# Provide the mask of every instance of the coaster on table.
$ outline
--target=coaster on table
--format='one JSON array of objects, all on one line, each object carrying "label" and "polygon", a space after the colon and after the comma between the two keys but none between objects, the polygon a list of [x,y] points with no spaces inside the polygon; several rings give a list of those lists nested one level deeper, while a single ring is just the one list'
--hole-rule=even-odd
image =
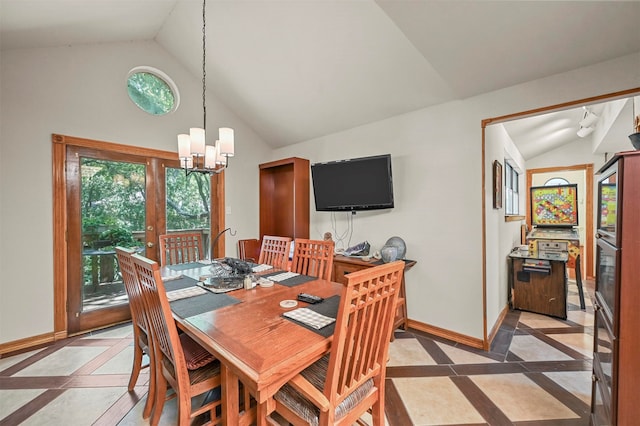
[{"label": "coaster on table", "polygon": [[265,288],[269,287],[273,287],[274,283],[274,282],[268,279],[264,278],[259,278],[257,282],[260,286]]},{"label": "coaster on table", "polygon": [[296,306],[297,306],[297,301],[293,300],[284,300],[280,302],[280,306],[283,308],[292,308]]}]

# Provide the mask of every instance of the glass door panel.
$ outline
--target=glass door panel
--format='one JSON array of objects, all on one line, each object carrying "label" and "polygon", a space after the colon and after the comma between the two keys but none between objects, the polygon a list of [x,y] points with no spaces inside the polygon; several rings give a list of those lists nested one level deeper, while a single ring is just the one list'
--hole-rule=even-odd
[{"label": "glass door panel", "polygon": [[140,252],[144,251],[146,210],[145,203],[145,176],[146,168],[144,164],[86,158],[80,158],[81,189],[80,187],[82,231],[82,313],[128,302],[114,249],[118,246],[133,248]]},{"label": "glass door panel", "polygon": [[184,169],[169,167],[165,167],[166,204],[166,233],[187,232],[197,232],[202,234],[206,253],[210,253],[210,241],[209,234],[210,230],[211,182],[210,176],[199,173],[193,173],[186,175]]},{"label": "glass door panel", "polygon": [[122,153],[68,146],[66,155],[67,235],[67,324],[69,332],[74,333],[126,321],[130,316],[128,302],[114,248],[120,246],[135,248],[137,252],[147,256],[147,240],[153,236],[155,208],[153,198],[147,195],[156,191],[151,179],[146,178],[153,175],[153,163],[145,158]]}]

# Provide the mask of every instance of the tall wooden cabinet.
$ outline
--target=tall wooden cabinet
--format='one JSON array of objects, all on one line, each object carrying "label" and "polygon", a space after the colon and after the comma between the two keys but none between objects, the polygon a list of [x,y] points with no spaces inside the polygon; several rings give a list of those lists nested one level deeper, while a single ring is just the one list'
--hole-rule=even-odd
[{"label": "tall wooden cabinet", "polygon": [[270,235],[294,238],[309,238],[310,202],[310,165],[309,160],[295,157],[259,164],[260,198],[260,240],[265,235]]},{"label": "tall wooden cabinet", "polygon": [[640,404],[637,399],[640,394],[640,276],[638,272],[640,260],[640,151],[629,151],[614,155],[599,171],[598,194],[596,269],[594,345],[591,425],[627,425],[636,424],[640,418]]}]

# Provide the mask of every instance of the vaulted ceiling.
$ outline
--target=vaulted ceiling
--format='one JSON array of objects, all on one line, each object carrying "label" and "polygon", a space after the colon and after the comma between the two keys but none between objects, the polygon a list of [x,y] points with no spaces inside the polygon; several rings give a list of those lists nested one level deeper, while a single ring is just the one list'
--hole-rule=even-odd
[{"label": "vaulted ceiling", "polygon": [[[207,31],[207,87],[274,148],[306,140],[451,100],[462,99],[640,51],[640,1],[529,1],[271,0],[208,0],[206,9]],[[0,50],[137,40],[155,40],[196,76],[201,77],[202,41],[202,2],[191,0],[0,0]]]}]

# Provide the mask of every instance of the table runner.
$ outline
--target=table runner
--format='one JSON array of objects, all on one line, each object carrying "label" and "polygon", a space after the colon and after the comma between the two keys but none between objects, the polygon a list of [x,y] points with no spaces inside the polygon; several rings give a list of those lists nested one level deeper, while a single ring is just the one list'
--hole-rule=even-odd
[{"label": "table runner", "polygon": [[[294,277],[289,278],[281,281],[274,281],[280,284],[289,287],[291,287],[302,284],[306,282],[312,281],[318,279],[315,277],[301,274]],[[278,271],[268,274],[262,275],[260,276],[267,279],[271,276],[279,275],[283,273],[283,271]]]},{"label": "table runner", "polygon": [[[331,318],[336,318],[340,300],[340,295],[334,295],[317,304],[311,304],[305,307],[313,311]],[[316,329],[305,324],[283,315],[284,318],[323,336],[326,337],[333,335],[335,328],[335,322],[320,329]]]}]

